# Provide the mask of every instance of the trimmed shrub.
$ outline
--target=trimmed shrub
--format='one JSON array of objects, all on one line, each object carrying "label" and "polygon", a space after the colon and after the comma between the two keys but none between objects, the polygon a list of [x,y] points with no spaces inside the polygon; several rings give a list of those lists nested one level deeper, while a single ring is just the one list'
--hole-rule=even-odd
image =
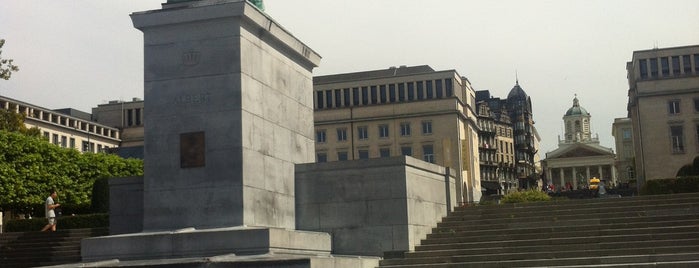
[{"label": "trimmed shrub", "polygon": [[546,193],[535,189],[529,189],[531,190],[513,192],[506,195],[501,199],[501,203],[516,203],[531,202],[548,201],[552,198]]},{"label": "trimmed shrub", "polygon": [[651,180],[647,181],[643,186],[641,190],[641,194],[646,195],[670,194],[677,193],[686,193],[699,192],[699,176],[690,176],[686,177],[682,177],[665,179]]},{"label": "trimmed shrub", "polygon": [[92,212],[97,213],[107,213],[109,209],[109,186],[108,182],[109,178],[105,177],[106,178],[101,178],[96,180],[93,185],[92,189],[91,202],[91,206]]},{"label": "trimmed shrub", "polygon": [[[87,215],[82,215],[58,217],[57,229],[70,229],[93,228],[103,228],[109,226],[109,218],[108,214],[91,214]],[[20,219],[10,220],[6,222],[5,232],[17,232],[40,231],[47,223],[47,218],[33,218],[31,219]]]}]

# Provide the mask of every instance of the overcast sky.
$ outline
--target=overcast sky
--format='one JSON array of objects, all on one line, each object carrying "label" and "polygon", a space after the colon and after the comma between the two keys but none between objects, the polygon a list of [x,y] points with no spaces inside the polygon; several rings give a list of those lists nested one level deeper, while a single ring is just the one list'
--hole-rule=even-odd
[{"label": "overcast sky", "polygon": [[[505,98],[515,83],[516,72],[521,86],[532,98],[535,122],[542,139],[542,154],[556,149],[558,136],[563,134],[563,113],[571,107],[574,94],[578,94],[581,105],[592,114],[593,132],[598,133],[603,146],[612,147],[611,124],[615,118],[626,116],[627,88],[625,65],[636,50],[699,44],[699,1],[695,0],[589,0],[573,1],[489,0],[477,1],[455,0],[432,1],[402,0],[266,0],[266,12],[284,27],[324,58],[314,74],[321,75],[381,69],[402,65],[429,65],[438,70],[454,70],[469,79],[476,90],[489,89],[494,96]],[[20,70],[8,81],[0,80],[0,95],[52,109],[68,107],[90,112],[91,108],[111,100],[127,100],[143,96],[143,33],[133,28],[129,14],[136,11],[158,9],[164,0],[74,0],[68,1],[0,0],[0,38],[7,40],[1,57],[14,59]]]}]

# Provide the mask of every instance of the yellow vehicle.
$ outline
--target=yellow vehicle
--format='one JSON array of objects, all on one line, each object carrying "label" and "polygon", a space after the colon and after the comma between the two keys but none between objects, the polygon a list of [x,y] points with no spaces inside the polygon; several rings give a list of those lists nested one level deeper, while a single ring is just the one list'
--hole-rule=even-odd
[{"label": "yellow vehicle", "polygon": [[594,177],[590,179],[590,186],[589,188],[593,190],[597,190],[598,188],[599,182],[600,184],[600,179]]}]

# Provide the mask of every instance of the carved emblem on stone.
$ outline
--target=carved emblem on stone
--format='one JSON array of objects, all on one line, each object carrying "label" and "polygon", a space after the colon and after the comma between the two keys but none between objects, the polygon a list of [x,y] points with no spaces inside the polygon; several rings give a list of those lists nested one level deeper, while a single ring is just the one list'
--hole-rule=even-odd
[{"label": "carved emblem on stone", "polygon": [[182,64],[186,66],[193,66],[199,64],[201,53],[197,51],[189,50],[191,51],[184,52],[182,56]]}]

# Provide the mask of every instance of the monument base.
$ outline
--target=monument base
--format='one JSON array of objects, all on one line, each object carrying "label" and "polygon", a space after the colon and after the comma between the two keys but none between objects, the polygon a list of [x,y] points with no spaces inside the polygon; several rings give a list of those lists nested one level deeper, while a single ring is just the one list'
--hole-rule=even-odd
[{"label": "monument base", "polygon": [[154,267],[158,266],[197,267],[204,265],[208,267],[229,267],[233,264],[240,264],[249,267],[331,267],[339,268],[350,267],[376,267],[380,258],[375,257],[335,256],[331,255],[331,236],[326,233],[291,230],[275,228],[232,227],[200,230],[190,228],[171,231],[138,233],[82,239],[82,263],[58,266],[55,267],[83,267],[88,266],[111,267]]}]

